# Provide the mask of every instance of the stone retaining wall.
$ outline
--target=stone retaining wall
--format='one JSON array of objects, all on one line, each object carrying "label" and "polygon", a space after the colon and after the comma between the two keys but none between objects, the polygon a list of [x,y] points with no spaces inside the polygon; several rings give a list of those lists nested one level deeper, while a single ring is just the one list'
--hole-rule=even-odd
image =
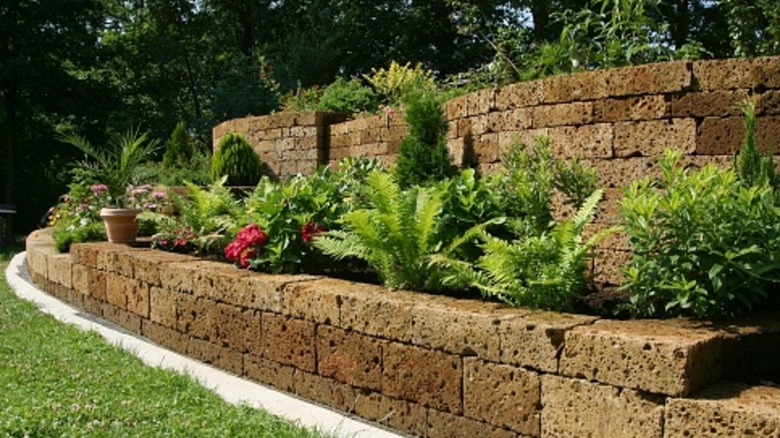
[{"label": "stone retaining wall", "polygon": [[748,376],[755,380],[780,375],[780,323],[776,317],[718,326],[709,323],[680,320],[612,321],[588,316],[508,308],[498,304],[401,291],[390,292],[381,287],[312,276],[268,275],[239,270],[229,265],[153,250],[106,243],[74,244],[70,254],[55,254],[50,230],[33,233],[27,240],[27,267],[35,283],[61,299],[171,349],[242,376],[412,435],[435,437],[683,437],[780,436],[780,388],[724,381]]}]

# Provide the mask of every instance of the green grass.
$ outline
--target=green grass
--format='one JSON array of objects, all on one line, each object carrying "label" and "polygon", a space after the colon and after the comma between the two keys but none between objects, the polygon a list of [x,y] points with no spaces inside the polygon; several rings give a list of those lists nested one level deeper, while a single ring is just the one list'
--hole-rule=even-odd
[{"label": "green grass", "polygon": [[106,342],[94,332],[86,332],[62,323],[37,311],[33,305],[14,296],[6,281],[4,273],[9,253],[3,251],[4,255],[0,262],[0,398],[0,437],[133,437],[321,437],[325,435],[304,429],[252,408],[229,404],[190,378],[173,372],[144,366],[139,359]]}]

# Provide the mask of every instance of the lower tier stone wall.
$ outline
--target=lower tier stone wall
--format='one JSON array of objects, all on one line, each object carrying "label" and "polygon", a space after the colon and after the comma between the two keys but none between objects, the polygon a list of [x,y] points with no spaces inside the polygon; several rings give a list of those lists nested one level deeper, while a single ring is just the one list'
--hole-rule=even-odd
[{"label": "lower tier stone wall", "polygon": [[27,267],[35,283],[58,298],[173,350],[247,378],[412,435],[435,437],[620,437],[757,436],[780,437],[780,387],[735,382],[780,377],[780,322],[776,315],[723,325],[683,320],[657,321],[653,320],[615,321],[589,316],[509,308],[498,304],[401,291],[390,292],[381,287],[313,276],[267,275],[236,269],[232,265],[143,248],[104,243],[74,245],[70,254],[56,254],[49,230],[33,233],[27,240]]}]

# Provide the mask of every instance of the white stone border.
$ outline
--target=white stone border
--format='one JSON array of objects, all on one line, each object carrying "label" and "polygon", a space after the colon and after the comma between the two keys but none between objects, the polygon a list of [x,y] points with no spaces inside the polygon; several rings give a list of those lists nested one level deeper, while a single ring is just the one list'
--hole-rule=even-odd
[{"label": "white stone border", "polygon": [[30,280],[25,263],[26,252],[21,252],[11,260],[5,272],[7,280],[16,295],[35,304],[40,311],[51,315],[63,322],[74,325],[83,330],[97,332],[108,341],[137,356],[147,365],[165,369],[170,369],[189,376],[214,391],[227,402],[235,404],[242,403],[252,407],[262,409],[308,428],[313,428],[339,437],[360,438],[397,438],[403,436],[350,417],[241,378],[163,348],[98,317],[80,311],[38,289]]}]

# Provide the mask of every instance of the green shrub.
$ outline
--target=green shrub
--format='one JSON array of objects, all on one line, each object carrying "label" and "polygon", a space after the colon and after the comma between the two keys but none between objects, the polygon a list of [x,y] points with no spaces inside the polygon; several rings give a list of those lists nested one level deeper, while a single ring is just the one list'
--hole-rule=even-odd
[{"label": "green shrub", "polygon": [[401,142],[394,171],[395,179],[402,188],[407,188],[413,185],[439,181],[455,175],[458,168],[453,164],[446,145],[446,135],[448,127],[443,109],[434,90],[421,87],[407,96],[405,111],[405,119],[408,125],[408,134]]},{"label": "green shrub", "polygon": [[215,180],[227,175],[226,185],[235,186],[255,186],[260,180],[263,174],[262,163],[258,155],[254,151],[251,145],[242,137],[236,134],[228,134],[220,141],[219,146],[212,159],[211,176]]},{"label": "green shrub", "polygon": [[163,157],[163,167],[167,169],[177,166],[184,166],[192,159],[194,152],[194,148],[185,123],[180,121],[176,126],[169,139],[165,144],[165,151]]},{"label": "green shrub", "polygon": [[708,165],[699,170],[684,169],[679,163],[680,153],[668,151],[660,163],[662,178],[658,181],[647,178],[634,182],[625,192],[621,207],[625,230],[630,239],[634,255],[624,272],[626,280],[623,286],[630,294],[630,311],[639,316],[675,316],[714,317],[740,314],[755,308],[767,300],[769,290],[780,280],[780,216],[774,188],[764,179],[740,181],[737,171]]},{"label": "green shrub", "polygon": [[733,166],[736,171],[739,178],[743,183],[749,186],[756,185],[769,184],[776,188],[778,187],[779,179],[775,169],[773,157],[771,153],[761,154],[758,150],[755,137],[756,123],[755,101],[748,99],[741,104],[741,109],[744,116],[745,134],[741,148],[739,152],[735,157]]},{"label": "green shrub", "polygon": [[408,63],[402,65],[392,60],[388,68],[374,69],[371,70],[371,75],[364,75],[364,78],[369,82],[379,95],[384,96],[386,104],[395,106],[400,104],[404,101],[407,94],[414,91],[419,88],[425,88],[430,89],[434,87],[435,83],[432,71],[424,69],[419,63],[413,67]]},{"label": "green shrub", "polygon": [[358,113],[364,111],[375,111],[379,104],[379,99],[375,92],[369,87],[362,85],[358,79],[346,80],[340,77],[324,89],[316,109],[323,111],[343,112]]}]

